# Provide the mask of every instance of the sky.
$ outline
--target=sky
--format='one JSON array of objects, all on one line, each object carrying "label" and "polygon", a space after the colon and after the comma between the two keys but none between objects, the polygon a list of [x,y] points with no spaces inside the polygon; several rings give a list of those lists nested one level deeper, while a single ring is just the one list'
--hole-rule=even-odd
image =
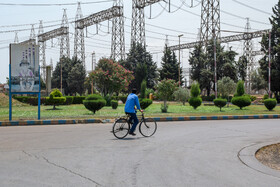
[{"label": "sky", "polygon": [[[44,32],[59,28],[63,14],[63,9],[66,9],[67,15],[69,21],[70,37],[70,55],[72,56],[74,52],[74,24],[73,22],[76,14],[77,6],[77,1],[71,0],[24,0],[0,0],[0,7],[0,83],[5,83],[6,79],[9,75],[9,44],[14,42],[16,29],[19,42],[29,39],[32,24],[34,24],[35,32],[37,35],[40,20],[43,20]],[[169,46],[178,45],[179,41],[178,35],[184,34],[181,38],[181,44],[197,41],[198,37],[198,31],[200,27],[201,0],[171,0],[170,13],[168,4],[162,1],[151,6],[145,8],[145,18],[146,40],[147,50],[153,55],[153,59],[160,68],[161,64],[162,52],[167,38]],[[220,0],[220,14],[221,30],[230,32],[221,32],[221,36],[233,35],[237,32],[244,32],[246,23],[249,17],[251,32],[259,30],[272,29],[269,20],[272,14],[272,9],[278,2],[278,0]],[[95,25],[88,27],[85,39],[86,69],[91,71],[92,55],[93,50],[96,55],[96,61],[103,57],[109,57],[111,50],[111,22],[105,21],[98,25],[98,33]],[[82,12],[84,17],[112,7],[114,0],[80,0]],[[125,48],[127,54],[129,52],[132,8],[131,0],[124,0],[125,30]],[[46,42],[46,64],[49,65],[51,60],[55,66],[59,58],[59,39],[54,39]],[[239,54],[243,54],[243,41],[222,44],[228,49],[230,47]],[[189,67],[188,61],[189,55],[192,49],[185,49],[181,51],[181,65],[184,69]],[[253,40],[254,51],[260,50],[260,38]]]}]

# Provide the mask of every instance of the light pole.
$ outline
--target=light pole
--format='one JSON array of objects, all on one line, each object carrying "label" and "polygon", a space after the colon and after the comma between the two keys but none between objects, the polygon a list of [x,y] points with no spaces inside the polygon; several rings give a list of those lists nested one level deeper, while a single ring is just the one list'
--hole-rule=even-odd
[{"label": "light pole", "polygon": [[[96,62],[95,53],[93,50],[92,57],[92,71],[90,72],[93,72],[94,68],[95,70]],[[93,80],[91,83],[91,92],[93,95]]]},{"label": "light pole", "polygon": [[217,69],[216,54],[216,40],[215,29],[213,29],[214,46],[214,79],[215,83],[214,81],[215,87],[215,97],[217,100]]},{"label": "light pole", "polygon": [[181,85],[180,78],[180,38],[184,35],[182,34],[177,36],[179,37],[179,60],[178,73],[179,71],[178,75],[179,87],[181,86],[180,83]]},{"label": "light pole", "polygon": [[271,98],[271,32],[269,32],[269,62],[268,77],[268,82],[269,94],[269,98]]}]

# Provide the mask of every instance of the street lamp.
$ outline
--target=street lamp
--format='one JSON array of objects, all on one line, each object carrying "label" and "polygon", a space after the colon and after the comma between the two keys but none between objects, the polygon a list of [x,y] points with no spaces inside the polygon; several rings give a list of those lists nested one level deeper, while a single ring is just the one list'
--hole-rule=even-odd
[{"label": "street lamp", "polygon": [[179,75],[178,76],[179,86],[179,88],[181,83],[180,80],[180,37],[184,36],[183,35],[183,34],[179,35],[178,34],[179,40],[179,65],[178,69]]}]

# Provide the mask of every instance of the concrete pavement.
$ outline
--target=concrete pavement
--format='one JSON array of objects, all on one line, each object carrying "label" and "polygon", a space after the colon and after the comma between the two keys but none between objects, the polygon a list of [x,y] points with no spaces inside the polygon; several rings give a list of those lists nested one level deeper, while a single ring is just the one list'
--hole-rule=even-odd
[{"label": "concrete pavement", "polygon": [[253,120],[220,120],[204,121],[158,122],[158,130],[153,137],[143,138],[138,131],[136,137],[129,136],[123,140],[117,140],[110,131],[113,124],[101,124],[97,123],[89,124],[42,126],[26,126],[4,127],[0,128],[0,186],[118,186],[162,186],[172,187],[190,186],[280,186],[280,176],[278,171],[269,168],[259,163],[254,156],[254,152],[263,145],[279,142],[280,126],[280,119],[269,119]]}]

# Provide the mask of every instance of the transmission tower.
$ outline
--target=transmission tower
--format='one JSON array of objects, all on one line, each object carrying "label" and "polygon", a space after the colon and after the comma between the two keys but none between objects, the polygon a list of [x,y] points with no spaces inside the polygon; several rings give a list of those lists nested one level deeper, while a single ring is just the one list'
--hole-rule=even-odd
[{"label": "transmission tower", "polygon": [[35,45],[36,43],[36,37],[35,33],[34,24],[32,24],[31,32],[30,35],[30,39],[28,40],[33,41],[30,43]]},{"label": "transmission tower", "polygon": [[[45,82],[46,78],[46,62],[45,53],[46,45],[45,41],[42,41],[38,40],[39,48],[39,63],[41,67],[42,71],[41,70],[42,74],[42,77]],[[42,34],[44,33],[43,28],[43,23],[41,19],[40,21],[38,35]]]},{"label": "transmission tower", "polygon": [[144,0],[132,0],[132,15],[131,32],[131,45],[132,47],[133,43],[139,43],[143,45],[144,47],[146,46],[145,39],[145,21],[144,12],[144,8],[140,7],[136,4]]},{"label": "transmission tower", "polygon": [[[85,66],[85,53],[84,36],[84,28],[78,27],[78,22],[75,22],[75,30],[74,47],[74,56],[78,58],[77,59],[81,60],[84,66]],[[78,2],[78,6],[76,14],[75,21],[76,21],[82,18],[83,17],[81,7],[80,2]]]},{"label": "transmission tower", "polygon": [[[247,93],[250,93],[251,89],[251,73],[254,68],[254,61],[252,53],[253,49],[253,44],[252,39],[248,38],[250,39],[245,40],[244,43],[244,47],[243,52],[244,50],[244,56],[246,57],[248,64],[247,63],[246,75],[245,86],[246,84]],[[247,22],[246,23],[245,29],[245,33],[249,33],[251,30],[250,21],[249,23],[249,18],[246,18]]]},{"label": "transmission tower", "polygon": [[70,58],[70,49],[69,45],[70,47],[69,41],[69,27],[66,11],[66,9],[64,9],[64,13],[63,14],[61,27],[63,27],[67,28],[67,32],[68,34],[66,35],[62,35],[60,38],[60,58],[62,58],[64,56]]},{"label": "transmission tower", "polygon": [[19,43],[18,34],[17,30],[15,33],[14,43]]},{"label": "transmission tower", "polygon": [[[114,17],[112,20],[112,32],[111,51],[111,58],[117,60],[124,60],[125,58],[125,46],[124,27],[124,17],[122,16],[118,17]],[[123,7],[123,0],[115,0],[113,6],[116,6]]]},{"label": "transmission tower", "polygon": [[201,24],[200,33],[201,37],[200,38],[203,43],[203,47],[204,45],[205,49],[208,44],[208,40],[209,41],[215,37],[220,40],[220,0],[202,0],[201,3]]}]

